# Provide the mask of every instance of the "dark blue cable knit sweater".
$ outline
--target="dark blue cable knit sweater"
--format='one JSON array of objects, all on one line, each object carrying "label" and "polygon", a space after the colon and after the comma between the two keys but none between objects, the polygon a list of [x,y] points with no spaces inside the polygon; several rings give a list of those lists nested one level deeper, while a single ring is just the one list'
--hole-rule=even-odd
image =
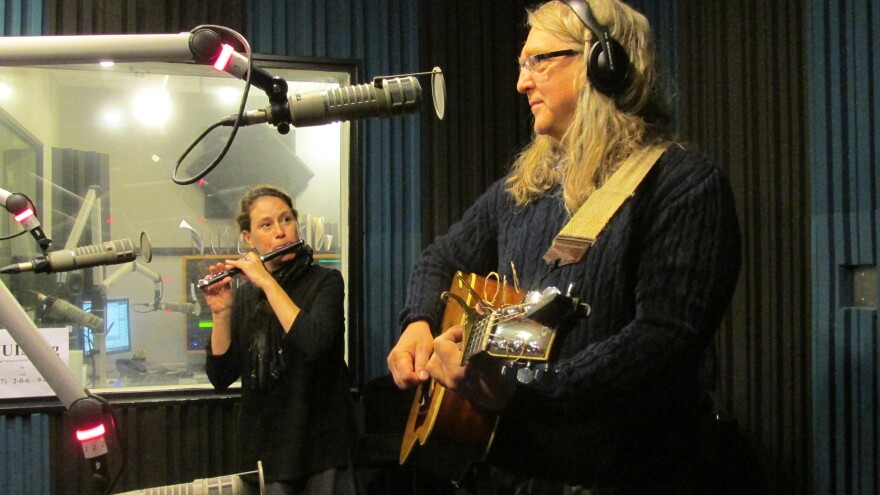
[{"label": "dark blue cable knit sweater", "polygon": [[699,376],[703,357],[730,302],[740,270],[740,234],[732,193],[726,176],[703,156],[675,145],[667,150],[630,198],[616,213],[581,262],[553,269],[541,259],[553,239],[569,219],[558,187],[526,206],[516,206],[502,179],[493,184],[448,232],[426,249],[412,274],[406,307],[401,316],[402,326],[419,319],[428,320],[435,331],[444,306],[437,295],[448,288],[455,270],[484,275],[494,270],[512,281],[511,260],[515,265],[521,285],[531,290],[554,286],[564,291],[574,282],[572,294],[591,306],[591,315],[561,328],[554,347],[556,378],[548,385],[520,385],[503,412],[488,462],[521,475],[559,480],[572,484],[603,484],[652,483],[680,475],[693,464],[699,406],[705,385]]}]

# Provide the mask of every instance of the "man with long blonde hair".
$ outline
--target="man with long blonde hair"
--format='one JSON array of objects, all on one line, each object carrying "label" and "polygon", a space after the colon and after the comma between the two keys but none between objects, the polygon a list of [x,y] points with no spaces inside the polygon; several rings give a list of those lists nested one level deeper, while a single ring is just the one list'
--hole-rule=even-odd
[{"label": "man with long blonde hair", "polygon": [[[698,422],[706,383],[700,378],[704,356],[732,298],[740,267],[740,236],[732,192],[726,176],[704,156],[674,142],[656,72],[650,26],[646,18],[619,0],[552,0],[528,11],[529,34],[521,52],[517,91],[526,96],[534,119],[534,138],[516,159],[509,175],[493,184],[442,237],[426,248],[412,274],[407,303],[401,317],[402,335],[386,361],[399,388],[411,388],[432,378],[450,390],[501,414],[487,461],[496,493],[539,493],[549,483],[599,493],[698,493]],[[546,380],[504,380],[493,366],[460,365],[462,327],[438,328],[444,305],[437,296],[448,288],[455,271],[482,274],[494,272],[533,291],[555,286],[591,308],[589,315],[560,322]],[[628,163],[649,169],[630,195],[616,210],[593,243],[576,258],[565,261],[555,256],[556,237],[573,216]],[[633,159],[655,148],[659,158],[646,164]]]}]

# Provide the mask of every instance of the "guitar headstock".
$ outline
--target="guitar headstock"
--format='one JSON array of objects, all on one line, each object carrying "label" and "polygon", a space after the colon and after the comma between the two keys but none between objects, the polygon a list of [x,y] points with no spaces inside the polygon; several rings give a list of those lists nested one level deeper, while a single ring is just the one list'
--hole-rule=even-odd
[{"label": "guitar headstock", "polygon": [[474,321],[469,337],[468,351],[471,356],[479,352],[485,351],[492,356],[509,360],[547,361],[556,333],[556,328],[567,318],[578,315],[585,316],[589,313],[589,306],[578,304],[577,300],[564,295],[557,288],[551,287],[541,292],[529,292],[522,303],[505,305],[493,310]]},{"label": "guitar headstock", "polygon": [[492,356],[509,360],[534,360],[543,361],[548,359],[551,348],[556,335],[555,329],[542,325],[536,321],[525,318],[521,310],[508,307],[494,311],[481,321],[485,323],[485,329],[480,347]]}]

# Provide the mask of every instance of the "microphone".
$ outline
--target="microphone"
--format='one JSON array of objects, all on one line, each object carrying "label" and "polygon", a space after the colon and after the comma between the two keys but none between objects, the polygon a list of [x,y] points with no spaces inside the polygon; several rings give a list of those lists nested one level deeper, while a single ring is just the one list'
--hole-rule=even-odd
[{"label": "microphone", "polygon": [[102,329],[104,321],[100,318],[81,309],[62,299],[49,296],[36,291],[32,291],[36,296],[38,301],[45,305],[44,314],[68,322],[70,322],[96,330]]},{"label": "microphone", "polygon": [[151,256],[151,250],[146,233],[141,233],[141,249],[137,250],[130,239],[114,240],[95,245],[91,245],[68,250],[62,250],[51,252],[44,256],[34,258],[30,261],[6,266],[0,269],[0,274],[27,272],[46,273],[62,272],[98,266],[117,264],[134,261],[140,252],[149,263]]},{"label": "microphone", "polygon": [[118,493],[117,495],[169,495],[182,493],[197,494],[258,495],[266,492],[260,487],[265,485],[262,471],[259,472],[259,484],[251,481],[245,481],[248,475],[257,476],[257,471],[227,475],[223,475],[211,478],[197,479],[192,482],[161,486]]},{"label": "microphone", "polygon": [[199,316],[201,313],[201,308],[200,303],[197,301],[192,303],[184,302],[159,302],[158,309],[170,312],[178,312],[195,316]]},{"label": "microphone", "polygon": [[13,193],[0,189],[0,201],[5,207],[24,228],[31,233],[44,253],[52,243],[51,239],[47,238],[36,215],[36,208],[33,203],[26,195],[19,193]]},{"label": "microphone", "polygon": [[[240,126],[268,123],[277,126],[283,123],[288,123],[296,127],[316,126],[336,122],[362,118],[394,116],[416,111],[421,100],[421,86],[414,76],[377,79],[372,83],[336,88],[327,90],[293,94],[286,104],[268,106],[264,109],[247,111],[242,115]],[[239,115],[235,114],[221,120],[223,126],[233,126]]]}]

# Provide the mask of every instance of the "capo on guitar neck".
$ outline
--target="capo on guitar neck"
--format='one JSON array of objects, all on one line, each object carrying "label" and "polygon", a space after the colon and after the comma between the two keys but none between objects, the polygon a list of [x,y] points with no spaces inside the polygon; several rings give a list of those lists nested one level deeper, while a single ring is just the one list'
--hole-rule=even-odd
[{"label": "capo on guitar neck", "polygon": [[[461,283],[476,300],[478,304],[484,308],[489,308],[490,306],[476,291],[467,281],[459,271],[455,276],[457,280]],[[455,298],[467,312],[470,308],[464,300],[457,296]],[[471,311],[468,311],[469,316],[471,316]],[[448,291],[443,293],[448,295]],[[445,297],[442,294],[441,297]],[[454,294],[449,294],[451,296]]]},{"label": "capo on guitar neck", "polygon": [[[460,305],[462,310],[466,315],[467,321],[474,321],[480,316],[476,309],[469,306],[466,301],[456,294],[452,293],[448,291],[446,291],[441,294],[441,298],[448,302],[451,299],[456,301]],[[472,287],[470,291],[473,291]],[[468,285],[469,289],[471,287]],[[475,297],[479,297],[475,295]]]}]

